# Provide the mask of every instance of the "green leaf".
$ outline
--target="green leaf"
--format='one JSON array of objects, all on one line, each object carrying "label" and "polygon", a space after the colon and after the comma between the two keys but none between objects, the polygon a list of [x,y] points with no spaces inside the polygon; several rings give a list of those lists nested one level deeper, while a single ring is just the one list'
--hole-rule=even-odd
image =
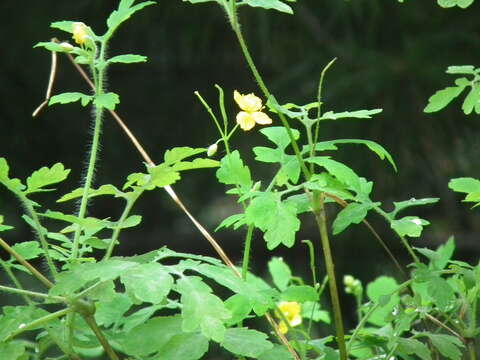
[{"label": "green leaf", "polygon": [[[96,196],[109,195],[113,195],[116,197],[121,197],[126,198],[127,196],[126,194],[118,189],[114,186],[110,184],[100,186],[98,189],[89,189],[88,198],[91,198]],[[84,188],[78,188],[66,194],[56,201],[58,202],[63,202],[78,198],[84,195],[83,194]]]},{"label": "green leaf", "polygon": [[86,106],[91,101],[93,97],[79,92],[65,92],[67,93],[62,93],[51,97],[48,104],[50,106],[58,103],[63,104],[75,102],[80,100],[82,105],[82,106]]},{"label": "green leaf", "polygon": [[427,113],[437,112],[445,107],[455,98],[460,95],[463,90],[464,90],[465,86],[457,86],[453,87],[448,87],[444,89],[438,91],[428,99],[429,102],[427,106],[422,110]]},{"label": "green leaf", "polygon": [[220,225],[219,224],[215,230],[216,231],[217,231],[225,227],[228,227],[233,226],[235,230],[239,228],[241,226],[245,224],[245,215],[246,214],[243,213],[239,214],[235,214],[228,217],[222,221]]},{"label": "green leaf", "polygon": [[109,327],[118,321],[130,308],[133,304],[129,297],[124,294],[115,294],[113,298],[107,301],[100,301],[96,303],[95,318],[98,324],[102,326]]},{"label": "green leaf", "polygon": [[470,91],[464,100],[462,107],[462,109],[466,115],[470,114],[473,110],[475,106],[480,100],[480,86],[478,85],[473,85]]},{"label": "green leaf", "polygon": [[335,120],[343,118],[356,118],[367,119],[371,118],[371,116],[382,112],[384,110],[380,109],[374,109],[370,110],[347,111],[338,113],[336,113],[332,112],[334,111],[329,111],[323,114],[320,118],[320,120]]},{"label": "green leaf", "polygon": [[148,263],[146,264],[140,264],[137,266],[129,269],[123,273],[120,278],[126,289],[127,294],[133,295],[137,299],[155,304],[160,303],[170,291],[173,285],[173,278],[163,266],[157,263]]},{"label": "green leaf", "polygon": [[28,241],[24,242],[18,243],[12,246],[13,249],[21,256],[26,260],[29,260],[34,259],[40,256],[43,252],[43,251],[40,247],[38,241]]},{"label": "green leaf", "polygon": [[[336,144],[359,144],[367,146],[370,151],[374,152],[382,160],[386,159],[397,172],[397,168],[392,156],[390,154],[384,147],[374,141],[358,139],[337,139],[335,140],[318,142],[315,146],[316,151],[334,150],[338,150]],[[301,153],[305,154],[310,151],[310,146],[304,146]]]},{"label": "green leaf", "polygon": [[[286,129],[282,126],[273,126],[269,127],[263,128],[259,131],[263,134],[271,141],[281,150],[285,150],[287,146],[291,143],[291,140]],[[291,129],[294,140],[298,140],[300,135],[299,131],[295,129]]]},{"label": "green leaf", "polygon": [[311,319],[316,322],[322,321],[323,322],[329,324],[331,323],[330,315],[328,311],[323,310],[322,311],[319,303],[310,301],[305,301],[302,305],[301,313],[303,318]]},{"label": "green leaf", "polygon": [[0,232],[3,231],[5,231],[13,229],[15,227],[7,225],[3,224],[4,218],[1,214],[0,217]]},{"label": "green leaf", "polygon": [[218,0],[183,0],[181,1],[188,2],[189,2],[193,4],[201,3],[210,2],[218,2]]},{"label": "green leaf", "polygon": [[23,356],[25,353],[25,344],[21,342],[7,342],[9,343],[0,342],[0,353],[4,359],[13,360],[22,360],[26,358]]},{"label": "green leaf", "polygon": [[114,110],[116,105],[121,102],[120,101],[119,97],[116,93],[110,92],[108,93],[103,93],[95,96],[93,101],[94,105],[95,105],[100,108],[105,108],[109,110]]},{"label": "green leaf", "polygon": [[292,277],[292,274],[289,266],[284,262],[282,258],[275,257],[270,260],[268,264],[268,268],[273,280],[274,285],[282,291],[286,289]]},{"label": "green leaf", "polygon": [[353,223],[358,224],[363,221],[366,216],[368,212],[374,205],[370,203],[351,203],[339,212],[333,223],[333,234],[336,235],[340,233]]},{"label": "green leaf", "polygon": [[110,15],[107,20],[107,25],[109,29],[109,34],[113,33],[118,26],[123,22],[129,19],[131,15],[147,6],[155,4],[155,1],[150,1],[142,2],[136,5],[132,6],[133,2],[132,0],[122,0],[119,5],[118,9],[113,11]]},{"label": "green leaf", "polygon": [[180,147],[174,147],[174,148],[167,150],[166,151],[164,155],[164,162],[169,165],[179,162],[188,157],[190,157],[196,155],[200,153],[205,153],[206,150],[203,148]]},{"label": "green leaf", "polygon": [[[48,312],[40,308],[29,306],[5,306],[5,304],[2,308],[4,315],[0,315],[0,343],[13,334],[20,328],[25,325],[38,319],[49,314]],[[45,322],[37,324],[29,330],[33,330],[41,328],[45,326]],[[5,354],[1,353],[2,357]]]},{"label": "green leaf", "polygon": [[207,337],[219,342],[223,341],[225,333],[225,327],[223,322],[231,317],[231,313],[226,308],[221,299],[211,293],[212,289],[201,280],[201,278],[194,276],[183,276],[177,282],[177,291],[181,294],[182,312],[182,329],[186,332],[194,331],[200,327],[202,334]]},{"label": "green leaf", "polygon": [[480,180],[468,177],[460,178],[451,179],[448,185],[449,188],[456,192],[466,193],[468,194],[463,201],[466,202],[472,201],[473,202],[480,202],[480,199],[471,196],[471,194],[476,194],[480,193]]},{"label": "green leaf", "polygon": [[33,172],[31,176],[27,178],[27,188],[24,192],[25,195],[36,192],[43,191],[50,191],[55,189],[41,189],[44,187],[49,185],[58,183],[66,179],[71,170],[65,169],[62,163],[57,163],[50,168],[43,167]]},{"label": "green leaf", "polygon": [[[396,290],[398,286],[397,282],[393,278],[385,276],[380,276],[372,282],[367,285],[366,291],[368,298],[375,303],[379,303],[387,295],[389,295]],[[374,324],[378,326],[382,326],[386,324],[385,317],[390,314],[393,309],[399,302],[399,297],[397,294],[393,294],[387,303],[382,305],[381,307],[375,310],[368,320],[369,322]]]},{"label": "green leaf", "polygon": [[279,0],[243,0],[243,3],[252,7],[260,7],[266,9],[271,9],[290,14],[293,14],[293,11],[290,6],[284,3]]},{"label": "green leaf", "polygon": [[109,63],[131,63],[144,62],[148,61],[146,56],[137,55],[133,54],[126,54],[124,55],[118,55],[113,57],[109,59],[108,60]]},{"label": "green leaf", "polygon": [[220,166],[216,173],[218,180],[222,183],[228,185],[238,185],[242,190],[246,192],[252,187],[253,183],[251,177],[249,168],[245,165],[240,157],[239,151],[235,150],[221,159]]},{"label": "green leaf", "polygon": [[[261,354],[258,356],[258,360],[294,360],[294,359],[291,353],[283,346],[278,345],[274,345],[274,347],[270,349],[265,351]],[[325,360],[330,360],[326,358]]]},{"label": "green leaf", "polygon": [[224,302],[225,306],[231,313],[232,317],[227,320],[227,325],[233,325],[238,323],[245,319],[249,315],[252,310],[252,306],[249,298],[241,294],[235,294],[229,298]]},{"label": "green leaf", "polygon": [[394,209],[390,214],[392,218],[395,218],[397,213],[407,208],[414,206],[421,206],[438,202],[441,198],[427,198],[419,199],[411,198],[411,199],[404,201],[398,202],[394,202]]},{"label": "green leaf", "polygon": [[450,66],[447,68],[446,73],[451,74],[466,74],[473,75],[475,74],[475,70],[474,66],[470,65],[464,65],[462,66]]},{"label": "green leaf", "polygon": [[401,236],[419,237],[420,236],[424,226],[431,224],[425,220],[415,216],[407,216],[397,220],[392,220],[391,225],[390,223],[392,229],[395,230],[398,235]]},{"label": "green leaf", "polygon": [[[148,180],[148,184],[147,189],[151,190],[156,187],[164,187],[170,185],[174,183],[180,179],[180,174],[171,167],[163,163],[153,167],[148,167],[148,171],[151,176]],[[140,183],[137,183],[139,186],[144,185]]]},{"label": "green leaf", "polygon": [[253,199],[247,208],[245,213],[247,223],[253,224],[260,229],[265,232],[264,236],[268,249],[272,249],[281,244],[290,247],[294,245],[296,232],[300,229],[300,222],[296,215],[296,207],[290,203],[282,202],[278,195],[271,193],[265,193]]},{"label": "green leaf", "polygon": [[319,300],[318,292],[312,287],[307,285],[294,285],[288,287],[281,295],[281,299],[287,301],[293,301],[297,302],[302,303],[306,301],[310,301],[314,302]]},{"label": "green leaf", "polygon": [[182,333],[173,336],[159,351],[158,355],[151,360],[196,360],[202,358],[204,354],[208,351],[209,343],[208,339],[200,333]]},{"label": "green leaf", "polygon": [[73,25],[74,21],[57,21],[59,22],[55,22],[51,23],[50,27],[52,28],[56,28],[69,33],[73,33]]},{"label": "green leaf", "polygon": [[449,284],[446,280],[438,276],[434,276],[428,281],[427,290],[432,299],[441,311],[445,312],[450,309],[453,305],[455,301],[455,296],[453,288]]},{"label": "green leaf", "polygon": [[226,330],[225,337],[221,345],[224,348],[234,354],[244,356],[256,358],[261,354],[266,351],[273,348],[273,344],[267,340],[267,335],[258,331],[245,328],[230,328]]},{"label": "green leaf", "polygon": [[175,335],[182,333],[181,325],[182,319],[178,316],[156,317],[148,320],[144,323],[132,328],[125,336],[122,342],[124,350],[127,354],[137,356],[145,356],[157,352]]},{"label": "green leaf", "polygon": [[404,353],[408,355],[415,355],[419,357],[423,360],[431,360],[431,354],[429,348],[425,344],[415,339],[401,338],[397,338],[398,345],[397,352]]},{"label": "green leaf", "polygon": [[439,352],[442,355],[446,358],[453,360],[462,360],[462,353],[459,348],[464,348],[464,344],[456,337],[449,335],[441,334],[425,333],[429,338],[434,346]]},{"label": "green leaf", "polygon": [[35,45],[34,44],[34,48],[41,47],[53,52],[62,52],[60,53],[66,52],[70,52],[67,50],[57,42],[40,42]]},{"label": "green leaf", "polygon": [[25,187],[21,182],[19,179],[13,178],[9,178],[9,166],[5,158],[1,157],[0,158],[0,183],[1,183],[5,186],[11,191],[17,194],[20,194],[21,192]]},{"label": "green leaf", "polygon": [[185,161],[178,162],[171,167],[176,171],[180,171],[196,169],[207,168],[211,168],[218,167],[220,166],[220,162],[216,160],[205,158],[197,158],[192,161],[185,162]]}]

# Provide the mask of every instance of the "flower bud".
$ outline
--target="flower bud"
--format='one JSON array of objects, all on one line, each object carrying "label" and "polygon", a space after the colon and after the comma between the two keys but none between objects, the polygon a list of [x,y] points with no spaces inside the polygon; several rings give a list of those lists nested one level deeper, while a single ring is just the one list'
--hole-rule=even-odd
[{"label": "flower bud", "polygon": [[85,43],[89,36],[88,33],[88,27],[82,22],[74,22],[72,26],[73,37],[72,35],[72,37],[77,44],[82,45]]},{"label": "flower bud", "polygon": [[74,46],[67,42],[63,42],[59,44],[60,46],[63,50],[63,51],[67,52],[71,52],[74,48]]},{"label": "flower bud", "polygon": [[216,153],[218,149],[218,145],[215,143],[211,145],[210,145],[207,150],[207,156],[211,157],[212,156]]}]

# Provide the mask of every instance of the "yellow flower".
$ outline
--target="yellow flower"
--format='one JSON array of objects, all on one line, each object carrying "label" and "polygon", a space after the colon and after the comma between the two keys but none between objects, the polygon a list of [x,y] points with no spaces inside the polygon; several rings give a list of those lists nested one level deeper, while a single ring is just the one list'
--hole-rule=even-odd
[{"label": "yellow flower", "polygon": [[256,96],[252,93],[245,95],[240,94],[236,89],[234,92],[234,98],[241,110],[236,116],[236,120],[242,129],[246,131],[252,129],[256,123],[264,125],[273,123],[271,119],[268,115],[261,111],[263,108],[261,99]]},{"label": "yellow flower", "polygon": [[72,38],[73,38],[76,43],[80,45],[83,45],[89,37],[88,32],[88,27],[82,22],[74,22],[72,26],[73,34]]},{"label": "yellow flower", "polygon": [[[301,305],[297,302],[286,302],[284,301],[277,304],[278,311],[276,311],[276,316],[281,319],[282,319],[279,324],[279,331],[283,334],[287,333],[289,327],[294,327],[299,325],[302,323],[301,310]],[[288,327],[285,321],[285,319],[288,323]],[[281,314],[278,313],[280,310]]]}]

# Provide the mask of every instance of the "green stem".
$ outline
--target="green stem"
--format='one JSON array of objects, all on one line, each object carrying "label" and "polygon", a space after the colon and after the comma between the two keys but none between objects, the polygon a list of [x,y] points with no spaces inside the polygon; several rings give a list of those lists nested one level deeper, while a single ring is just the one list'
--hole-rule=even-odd
[{"label": "green stem", "polygon": [[118,356],[116,354],[104,336],[101,330],[97,324],[93,316],[89,315],[90,316],[84,316],[84,319],[92,330],[101,344],[108,356],[111,360],[119,360]]},{"label": "green stem", "polygon": [[[87,173],[84,180],[83,190],[78,216],[81,221],[85,218],[88,202],[88,195],[93,182],[94,173],[98,154],[100,137],[102,122],[103,107],[96,106],[94,102],[94,111],[95,115],[93,136],[87,170]],[[96,98],[104,93],[103,87],[105,67],[101,67],[98,71],[92,64],[92,71],[94,75],[95,93]],[[76,260],[79,255],[79,248],[82,229],[79,224],[76,228],[72,248],[71,260]],[[101,44],[100,54],[98,60],[101,64],[105,58],[106,39],[105,42]]]},{"label": "green stem", "polygon": [[58,273],[56,268],[51,257],[50,258],[48,243],[45,238],[39,218],[30,201],[25,195],[21,194],[19,196],[27,211],[29,215],[32,219],[35,225],[35,229],[38,235],[39,240],[43,250],[43,254],[47,262],[47,265],[51,273],[54,278],[56,277]]},{"label": "green stem", "polygon": [[[0,285],[0,291],[9,292],[9,293],[18,294],[26,297],[27,296],[42,298],[46,300],[54,300],[58,302],[66,302],[66,298],[59,296],[53,296],[46,294],[27,290],[16,288],[9,287]],[[30,300],[29,304],[31,304],[32,303],[30,299],[28,300]]]},{"label": "green stem", "polygon": [[133,193],[131,197],[127,199],[127,203],[121,216],[113,232],[110,243],[104,256],[103,260],[107,260],[111,257],[114,247],[117,242],[120,233],[122,229],[122,225],[129,215],[132,208],[136,201],[140,196],[144,190],[138,190]]},{"label": "green stem", "polygon": [[72,311],[70,308],[66,308],[47,315],[33,321],[27,324],[21,328],[16,331],[11,333],[8,337],[4,339],[5,343],[9,341],[18,335],[24,332],[38,327],[52,320],[63,316]]},{"label": "green stem", "polygon": [[[23,290],[23,286],[22,285],[18,279],[12,271],[10,267],[6,262],[1,259],[0,260],[0,264],[6,273],[7,275],[16,287],[16,289]],[[20,294],[28,305],[32,305],[33,303],[31,299],[25,294]],[[0,287],[0,291],[2,289],[1,285]],[[10,288],[8,289],[13,289],[11,288]]]},{"label": "green stem", "polygon": [[333,258],[331,252],[327,228],[325,211],[324,206],[324,195],[315,192],[312,200],[312,204],[316,221],[319,229],[328,280],[330,290],[330,294],[334,315],[336,333],[340,356],[341,360],[347,360],[347,354],[345,342],[345,336],[341,310],[335,273]]},{"label": "green stem", "polygon": [[253,233],[254,225],[250,223],[247,230],[243,257],[242,264],[242,279],[246,280],[246,275],[247,277],[249,263],[251,244]]}]

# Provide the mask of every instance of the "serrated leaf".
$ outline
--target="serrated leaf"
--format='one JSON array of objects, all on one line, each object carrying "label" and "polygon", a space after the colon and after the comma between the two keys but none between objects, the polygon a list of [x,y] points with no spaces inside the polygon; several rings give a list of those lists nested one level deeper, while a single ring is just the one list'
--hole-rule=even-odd
[{"label": "serrated leaf", "polygon": [[[393,278],[385,276],[381,276],[371,282],[367,285],[366,292],[369,299],[378,304],[384,295],[389,295],[394,291],[395,291],[398,286],[397,282]],[[399,296],[396,294],[390,296],[388,303],[377,309],[373,313],[368,320],[369,322],[382,327],[385,323],[385,318],[399,302]]]},{"label": "serrated leaf", "polygon": [[116,105],[121,102],[120,101],[119,97],[116,93],[110,92],[108,93],[104,93],[97,95],[95,95],[93,102],[97,107],[101,108],[105,108],[109,110],[114,110]]},{"label": "serrated leaf", "polygon": [[44,187],[49,185],[58,183],[66,179],[71,170],[65,169],[62,163],[55,163],[51,168],[43,167],[33,172],[32,175],[27,178],[27,188],[24,192],[25,195],[41,191],[50,191],[55,189],[41,189]]},{"label": "serrated leaf", "polygon": [[414,206],[421,206],[438,202],[441,198],[427,198],[419,199],[411,198],[411,199],[404,201],[398,202],[394,202],[394,209],[390,214],[392,218],[395,218],[397,213],[407,208]]},{"label": "serrated leaf", "polygon": [[38,242],[36,241],[28,241],[26,242],[18,243],[12,246],[13,250],[14,250],[21,256],[26,260],[29,260],[34,259],[40,256],[43,252],[43,251],[40,247]]},{"label": "serrated leaf", "polygon": [[292,275],[290,268],[283,260],[282,258],[274,257],[269,261],[268,266],[269,271],[275,285],[279,289],[282,291],[286,289],[291,279]]},{"label": "serrated leaf", "polygon": [[133,328],[126,334],[122,344],[125,351],[128,355],[145,356],[157,352],[175,335],[182,333],[181,322],[182,324],[182,319],[178,316],[156,317],[148,320],[144,323]]},{"label": "serrated leaf", "polygon": [[146,56],[137,55],[133,54],[125,54],[123,55],[118,55],[113,57],[109,59],[108,60],[109,63],[133,63],[144,62],[148,61]]},{"label": "serrated leaf", "polygon": [[459,348],[464,348],[464,344],[457,338],[450,335],[440,334],[426,333],[426,334],[432,342],[433,345],[439,352],[442,355],[446,358],[453,360],[462,360],[462,354]]},{"label": "serrated leaf", "polygon": [[[382,160],[386,159],[391,164],[395,171],[397,171],[397,168],[392,156],[390,154],[384,147],[374,141],[358,139],[337,139],[335,140],[319,142],[315,144],[315,148],[317,151],[336,150],[338,149],[336,145],[339,144],[359,144],[367,146],[373,152]],[[301,153],[308,153],[310,150],[310,146],[304,146]]]},{"label": "serrated leaf", "polygon": [[390,223],[392,229],[395,230],[398,235],[401,236],[419,237],[420,236],[424,226],[431,224],[425,220],[415,216],[407,216],[397,220],[392,220],[391,225]]},{"label": "serrated leaf", "polygon": [[204,283],[199,277],[193,276],[184,276],[177,281],[177,290],[181,293],[182,313],[182,328],[186,333],[200,328],[203,335],[218,342],[223,341],[225,333],[225,327],[223,322],[231,317],[230,313],[223,303],[221,299],[211,293],[211,288]]},{"label": "serrated leaf", "polygon": [[428,294],[429,294],[434,302],[440,310],[446,312],[453,304],[455,300],[455,296],[453,288],[449,285],[447,281],[440,277],[436,276],[429,279],[427,287]]},{"label": "serrated leaf", "polygon": [[100,301],[96,303],[95,318],[98,324],[102,326],[109,327],[118,321],[130,308],[133,304],[129,297],[124,294],[115,294],[113,298],[107,301]]},{"label": "serrated leaf", "polygon": [[[151,190],[156,187],[164,187],[170,185],[174,183],[180,179],[180,174],[171,167],[165,164],[161,164],[154,167],[148,167],[148,171],[151,176],[148,180],[148,185],[147,189]],[[137,185],[141,186],[146,184],[144,184],[137,182]]]},{"label": "serrated leaf", "polygon": [[255,358],[264,352],[274,347],[273,344],[267,340],[267,335],[258,331],[245,328],[228,328],[225,334],[225,338],[221,344],[221,346],[232,353],[237,355],[251,357]]},{"label": "serrated leaf", "polygon": [[279,0],[243,0],[243,3],[253,7],[260,7],[266,9],[271,9],[279,11],[284,13],[293,14],[293,12],[292,8],[288,5],[284,3]]},{"label": "serrated leaf", "polygon": [[415,354],[423,360],[431,360],[431,354],[429,349],[426,345],[419,341],[415,339],[401,338],[401,337],[397,339],[398,343],[398,347],[397,350],[402,353],[409,355]]},{"label": "serrated leaf", "polygon": [[75,102],[80,100],[82,105],[82,106],[86,106],[92,99],[94,97],[78,92],[68,92],[56,95],[55,95],[50,98],[48,105],[50,106],[58,103],[63,104],[65,104]]},{"label": "serrated leaf", "polygon": [[332,225],[333,229],[333,234],[336,235],[340,233],[347,228],[350,224],[358,224],[363,221],[366,216],[368,212],[373,206],[373,204],[367,203],[351,203],[339,212],[336,217]]},{"label": "serrated leaf", "polygon": [[235,230],[241,226],[245,224],[245,215],[246,214],[243,213],[239,214],[235,214],[228,217],[221,222],[215,229],[215,231],[217,231],[225,227],[228,227],[233,226]]},{"label": "serrated leaf", "polygon": [[133,268],[129,269],[121,275],[120,280],[125,286],[127,294],[130,294],[141,301],[148,302],[155,304],[160,303],[170,291],[173,285],[173,278],[163,266],[157,263],[149,263],[145,264],[140,264]]},{"label": "serrated leaf", "polygon": [[164,155],[164,162],[169,165],[173,164],[182,160],[188,157],[202,153],[204,153],[207,151],[203,148],[180,147],[174,147],[174,148],[167,150],[166,151]]},{"label": "serrated leaf", "polygon": [[281,295],[281,299],[287,301],[293,301],[297,302],[302,303],[306,301],[310,301],[314,302],[319,300],[318,292],[312,287],[307,285],[294,285],[289,287],[284,291],[283,291]]},{"label": "serrated leaf", "polygon": [[229,185],[238,185],[243,191],[247,191],[252,187],[253,183],[249,169],[243,162],[238,151],[236,150],[221,159],[220,164],[220,168],[217,170],[216,175],[219,181],[224,184]]},{"label": "serrated leaf", "polygon": [[109,33],[113,33],[118,26],[123,22],[129,19],[131,15],[147,6],[155,4],[155,1],[150,1],[142,2],[136,5],[132,6],[133,2],[129,1],[127,2],[120,2],[118,9],[113,11],[110,15],[107,20],[107,25],[109,29]]},{"label": "serrated leaf", "polygon": [[457,86],[453,87],[448,87],[444,89],[438,91],[428,99],[429,103],[423,110],[425,113],[429,113],[436,112],[442,109],[448,105],[453,99],[460,95],[465,88],[465,86]]},{"label": "serrated leaf", "polygon": [[323,114],[320,118],[320,120],[335,120],[345,118],[354,118],[367,119],[371,118],[371,116],[379,113],[383,111],[382,109],[374,109],[370,110],[347,111],[338,113],[336,113],[332,112],[334,111],[329,111]]},{"label": "serrated leaf", "polygon": [[[285,127],[281,126],[273,126],[269,127],[263,128],[259,131],[263,134],[271,141],[281,150],[285,150],[287,146],[291,143],[291,140]],[[291,129],[294,140],[298,140],[300,135],[299,131],[295,129]]]}]

